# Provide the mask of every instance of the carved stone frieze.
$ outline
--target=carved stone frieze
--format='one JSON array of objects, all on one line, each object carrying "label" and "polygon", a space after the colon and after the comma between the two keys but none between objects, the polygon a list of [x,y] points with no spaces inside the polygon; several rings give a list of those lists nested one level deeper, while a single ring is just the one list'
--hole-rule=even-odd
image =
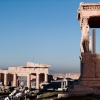
[{"label": "carved stone frieze", "polygon": [[95,5],[91,6],[83,6],[83,8],[82,6],[83,10],[100,10],[100,6],[96,6]]}]

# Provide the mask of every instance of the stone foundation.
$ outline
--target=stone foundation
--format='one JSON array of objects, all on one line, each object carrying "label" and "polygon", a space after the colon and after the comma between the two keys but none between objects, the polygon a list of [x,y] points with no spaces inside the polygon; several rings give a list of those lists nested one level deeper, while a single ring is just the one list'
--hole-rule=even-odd
[{"label": "stone foundation", "polygon": [[79,91],[93,91],[91,92],[95,91],[100,90],[100,54],[96,54],[86,53],[82,53],[81,56],[81,73],[79,85],[75,85],[74,88],[74,90]]}]

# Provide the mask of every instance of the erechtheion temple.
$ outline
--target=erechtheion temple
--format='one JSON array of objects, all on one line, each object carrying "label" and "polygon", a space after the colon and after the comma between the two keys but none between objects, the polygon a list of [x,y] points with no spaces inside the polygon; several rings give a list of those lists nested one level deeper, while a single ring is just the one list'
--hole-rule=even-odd
[{"label": "erechtheion temple", "polygon": [[[95,90],[99,88],[100,86],[100,54],[97,54],[96,51],[96,31],[93,29],[93,32],[92,39],[91,41],[90,34],[90,28],[96,28],[100,28],[100,3],[80,3],[80,6],[78,10],[78,19],[80,23],[81,31],[81,35],[82,33],[81,37],[80,48],[81,54],[80,58],[81,64],[81,71],[80,84],[79,86],[75,86],[75,88],[78,87],[76,88],[87,90]],[[91,42],[92,40],[92,44]],[[82,87],[83,85],[83,89]]]},{"label": "erechtheion temple", "polygon": [[48,80],[48,69],[50,66],[51,65],[43,64],[37,64],[29,62],[28,61],[27,66],[10,67],[9,66],[8,70],[0,70],[0,82],[3,82],[5,86],[7,86],[9,82],[11,86],[12,85],[16,87],[16,85],[17,87],[22,78],[22,82],[23,81],[28,84],[25,85],[29,88],[31,88],[32,84],[33,83],[35,82],[36,89],[39,89],[39,84],[45,81],[46,83]]}]

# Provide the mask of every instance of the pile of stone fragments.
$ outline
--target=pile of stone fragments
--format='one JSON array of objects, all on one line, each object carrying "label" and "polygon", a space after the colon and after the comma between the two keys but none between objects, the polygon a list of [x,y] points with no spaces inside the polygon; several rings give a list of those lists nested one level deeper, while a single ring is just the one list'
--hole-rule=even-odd
[{"label": "pile of stone fragments", "polygon": [[22,83],[21,82],[20,87],[14,89],[11,93],[12,94],[8,94],[10,95],[3,100],[15,100],[24,99],[25,100],[26,96],[30,94],[31,90],[30,92],[30,88],[29,90],[28,87],[24,87],[24,84]]}]

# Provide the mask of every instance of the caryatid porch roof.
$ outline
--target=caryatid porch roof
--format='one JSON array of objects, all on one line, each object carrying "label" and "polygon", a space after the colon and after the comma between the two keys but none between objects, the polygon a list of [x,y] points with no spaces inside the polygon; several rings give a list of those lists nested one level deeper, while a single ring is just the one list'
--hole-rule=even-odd
[{"label": "caryatid porch roof", "polygon": [[82,3],[84,2],[80,3],[80,6],[78,10],[78,20],[80,20],[80,24],[83,18],[88,18],[88,23],[91,29],[92,28],[100,28],[100,2],[98,3]]}]

